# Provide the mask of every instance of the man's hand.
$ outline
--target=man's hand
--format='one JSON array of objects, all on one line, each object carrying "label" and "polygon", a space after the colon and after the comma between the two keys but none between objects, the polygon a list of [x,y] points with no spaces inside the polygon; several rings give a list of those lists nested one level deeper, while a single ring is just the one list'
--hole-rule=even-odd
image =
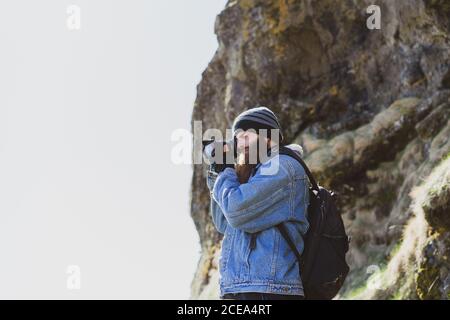
[{"label": "man's hand", "polygon": [[226,163],[227,159],[227,153],[232,151],[228,148],[230,147],[226,144],[224,145],[223,154],[223,158],[224,156],[223,162],[224,162],[223,164],[219,164],[215,163],[211,164],[210,169],[211,170],[219,173],[226,169],[225,168],[229,167],[230,168],[235,168],[234,162],[230,164]]}]

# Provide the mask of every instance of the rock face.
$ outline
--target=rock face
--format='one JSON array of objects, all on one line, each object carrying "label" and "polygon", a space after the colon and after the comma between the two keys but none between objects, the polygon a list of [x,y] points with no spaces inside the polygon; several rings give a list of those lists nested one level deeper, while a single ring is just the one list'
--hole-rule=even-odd
[{"label": "rock face", "polygon": [[[229,129],[234,117],[245,109],[258,105],[269,106],[280,118],[287,143],[301,143],[305,152],[305,160],[320,184],[339,193],[339,205],[352,241],[348,259],[352,269],[339,298],[449,298],[450,288],[450,207],[449,182],[450,160],[445,160],[450,151],[450,4],[444,0],[418,0],[376,1],[381,9],[381,30],[368,30],[366,9],[373,1],[291,0],[239,0],[229,2],[216,21],[216,32],[220,46],[203,74],[193,112],[192,121],[203,121],[203,128]],[[218,279],[217,268],[221,237],[215,230],[209,215],[209,193],[205,183],[206,165],[195,165],[192,183],[191,214],[200,235],[202,254],[192,285],[192,298],[218,298]]]}]

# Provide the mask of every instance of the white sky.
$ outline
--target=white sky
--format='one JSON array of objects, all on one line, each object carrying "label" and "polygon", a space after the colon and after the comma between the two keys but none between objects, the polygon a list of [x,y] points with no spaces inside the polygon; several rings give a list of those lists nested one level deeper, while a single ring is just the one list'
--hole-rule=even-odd
[{"label": "white sky", "polygon": [[[171,163],[171,133],[178,128],[190,129],[190,119],[198,83],[217,46],[214,30],[215,17],[224,7],[227,0],[52,0],[0,0],[0,298],[151,298],[189,298],[190,285],[199,256],[199,239],[189,213],[189,192],[192,172],[190,165],[175,165]],[[81,8],[81,30],[68,31],[66,9],[71,3]],[[66,267],[77,264],[81,271],[81,289],[68,290]]]}]

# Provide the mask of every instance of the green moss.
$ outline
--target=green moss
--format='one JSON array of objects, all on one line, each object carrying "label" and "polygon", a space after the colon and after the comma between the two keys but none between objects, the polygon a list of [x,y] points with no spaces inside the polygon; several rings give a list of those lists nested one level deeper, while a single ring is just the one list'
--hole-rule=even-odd
[{"label": "green moss", "polygon": [[427,265],[423,265],[419,270],[416,276],[417,290],[417,294],[421,300],[437,299],[441,299],[441,294],[439,288],[440,283],[439,270],[438,268]]},{"label": "green moss", "polygon": [[450,219],[448,215],[448,205],[450,201],[450,158],[448,153],[445,158],[439,163],[433,171],[433,173],[427,181],[426,186],[422,192],[421,201],[420,205],[421,205],[425,214],[425,217],[432,227],[436,230],[441,232],[450,229]]}]

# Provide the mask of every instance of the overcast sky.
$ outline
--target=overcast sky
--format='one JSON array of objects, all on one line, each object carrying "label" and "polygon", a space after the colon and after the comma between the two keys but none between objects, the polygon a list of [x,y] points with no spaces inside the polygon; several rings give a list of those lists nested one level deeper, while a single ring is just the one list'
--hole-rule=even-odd
[{"label": "overcast sky", "polygon": [[52,0],[1,0],[0,8],[0,298],[189,298],[190,285],[199,256],[199,239],[189,212],[189,190],[192,171],[190,165],[176,165],[171,162],[172,132],[181,128],[190,129],[190,119],[198,83],[217,46],[214,30],[215,17],[224,7],[227,0]]}]

